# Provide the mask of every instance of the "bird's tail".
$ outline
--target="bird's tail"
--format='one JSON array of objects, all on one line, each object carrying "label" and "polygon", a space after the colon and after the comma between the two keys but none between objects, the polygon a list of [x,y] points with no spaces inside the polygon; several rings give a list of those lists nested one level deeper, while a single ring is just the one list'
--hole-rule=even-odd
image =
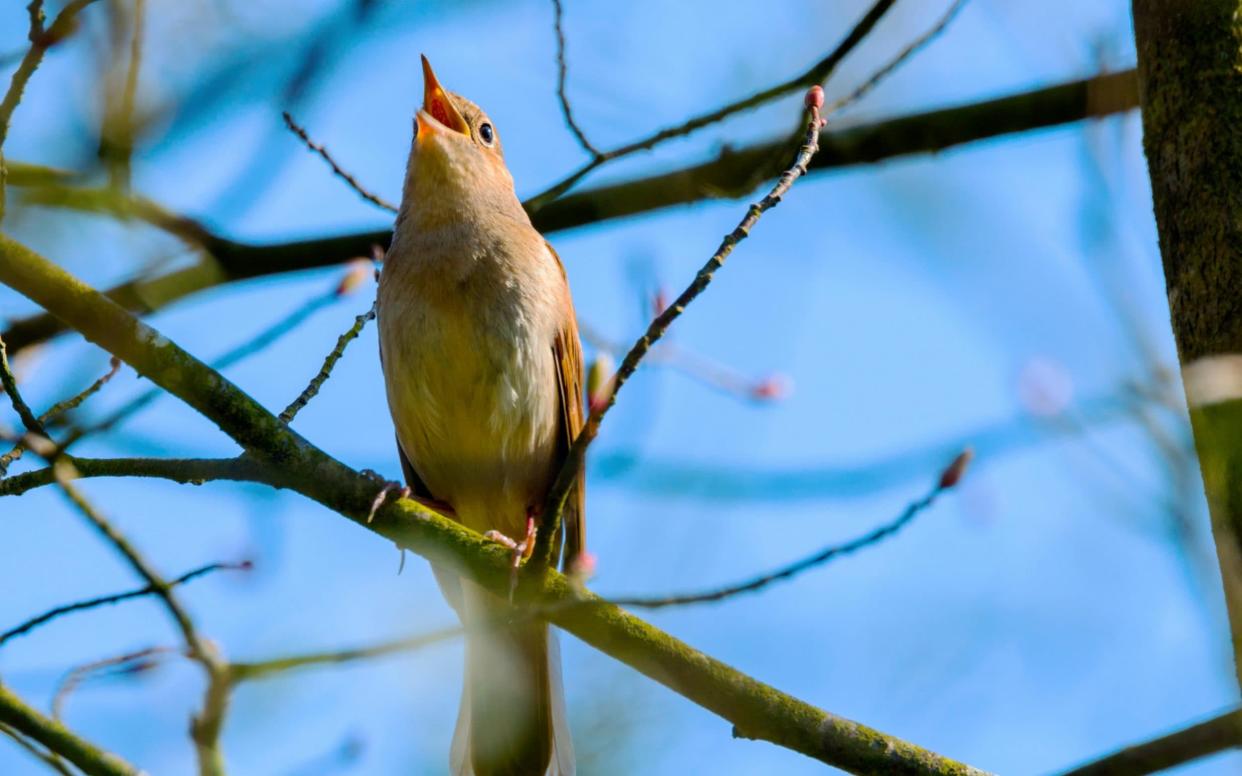
[{"label": "bird's tail", "polygon": [[557,641],[545,623],[536,621],[504,622],[512,614],[507,603],[462,579],[462,618],[472,631],[466,638],[466,667],[461,705],[450,756],[451,771],[454,776],[573,776],[575,771],[572,743],[568,726]]}]

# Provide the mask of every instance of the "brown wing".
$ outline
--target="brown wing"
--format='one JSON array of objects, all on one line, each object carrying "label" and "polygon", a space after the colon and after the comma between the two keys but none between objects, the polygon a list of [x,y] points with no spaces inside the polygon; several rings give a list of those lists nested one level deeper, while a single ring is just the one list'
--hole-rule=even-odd
[{"label": "brown wing", "polygon": [[[554,344],[561,412],[562,430],[558,444],[557,467],[562,466],[570,445],[582,429],[584,422],[583,375],[583,358],[576,320],[569,297],[567,278],[565,290],[569,313],[563,319]],[[585,474],[581,470],[567,500],[563,515],[564,535],[565,541],[562,568],[567,568],[572,560],[585,549]],[[565,274],[563,265],[552,246],[548,244],[548,250],[557,263],[564,278]]]}]

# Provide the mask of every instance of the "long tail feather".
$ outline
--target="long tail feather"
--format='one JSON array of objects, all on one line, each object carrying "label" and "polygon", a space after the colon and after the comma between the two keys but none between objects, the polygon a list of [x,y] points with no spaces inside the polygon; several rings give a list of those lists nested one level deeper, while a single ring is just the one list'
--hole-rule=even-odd
[{"label": "long tail feather", "polygon": [[457,776],[574,776],[573,744],[568,729],[557,642],[544,623],[524,621],[500,626],[509,605],[470,583],[462,581],[463,618],[474,631],[467,637],[466,666],[462,702],[450,755],[451,772]]}]

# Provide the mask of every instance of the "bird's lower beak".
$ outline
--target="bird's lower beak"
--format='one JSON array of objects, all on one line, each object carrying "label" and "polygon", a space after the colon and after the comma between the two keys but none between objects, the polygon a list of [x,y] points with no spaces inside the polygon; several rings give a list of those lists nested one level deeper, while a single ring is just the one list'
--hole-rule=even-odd
[{"label": "bird's lower beak", "polygon": [[429,137],[442,128],[470,136],[469,126],[438,81],[426,56],[422,56],[422,65],[424,77],[424,97],[422,109],[418,112],[418,140]]}]

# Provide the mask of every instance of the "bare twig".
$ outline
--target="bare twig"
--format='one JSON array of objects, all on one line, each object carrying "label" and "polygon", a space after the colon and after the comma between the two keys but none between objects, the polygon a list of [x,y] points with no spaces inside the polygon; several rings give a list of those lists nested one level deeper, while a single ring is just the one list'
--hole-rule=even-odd
[{"label": "bare twig", "polygon": [[[24,622],[0,635],[0,646],[17,636],[25,634],[41,625],[67,614],[113,604],[158,593],[155,587],[149,585],[131,591],[92,598],[56,607]],[[167,582],[168,588],[173,588],[191,581],[197,578],[219,570],[248,570],[251,566],[249,561],[238,563],[212,563],[187,572]]]},{"label": "bare twig", "polygon": [[11,404],[29,433],[47,437],[46,428],[21,395],[16,379],[7,358],[7,347],[2,336],[0,339],[0,386],[9,397]]},{"label": "bare twig", "polygon": [[566,56],[566,40],[563,29],[563,0],[552,0],[554,11],[554,28],[556,40],[556,56],[558,72],[557,95],[566,124],[582,148],[596,158],[600,157],[601,153],[588,139],[573,117],[572,110],[566,92],[567,69]]},{"label": "bare twig", "polygon": [[168,646],[156,646],[105,658],[74,667],[63,676],[57,686],[52,698],[51,707],[53,718],[57,720],[63,720],[65,705],[69,698],[84,681],[109,669],[117,669],[107,675],[123,675],[130,676],[154,668],[160,660],[167,656],[184,653],[183,648]]},{"label": "bare twig", "polygon": [[119,106],[114,114],[109,110],[105,118],[105,129],[102,133],[101,145],[108,164],[112,187],[128,192],[131,180],[131,165],[135,136],[135,124],[134,117],[139,73],[141,68],[146,0],[132,0],[131,35],[128,67],[121,93]]},{"label": "bare twig", "polygon": [[[223,370],[264,350],[295,329],[317,312],[341,297],[339,286],[312,298],[255,335],[208,363],[215,369]],[[161,389],[153,387],[126,403],[102,419],[84,427],[73,430],[60,444],[62,450],[67,449],[82,438],[111,430],[166,393]]]},{"label": "bare twig", "polygon": [[1137,776],[1166,770],[1223,751],[1242,746],[1242,709],[1233,709],[1210,719],[1143,743],[1127,747],[1105,757],[1064,772],[1062,776]]},{"label": "bare twig", "polygon": [[[111,357],[109,371],[88,386],[76,395],[58,402],[37,418],[45,427],[54,423],[65,414],[77,408],[87,399],[96,393],[116,375],[121,365],[121,361],[115,357]],[[21,457],[27,448],[28,441],[23,437],[11,450],[0,457],[0,479],[5,476],[10,465]],[[3,348],[3,343],[0,339],[0,348]],[[8,372],[8,368],[4,367],[4,371]]]},{"label": "bare twig", "polygon": [[317,394],[330,375],[337,362],[350,342],[359,336],[365,325],[376,317],[378,299],[366,313],[357,316],[353,325],[339,337],[335,346],[325,359],[320,370],[296,399],[287,406],[279,415],[279,419],[286,424],[291,423],[296,416]]},{"label": "bare twig", "polygon": [[[41,171],[27,171],[35,177],[22,197],[23,203],[93,213],[104,213],[123,221],[135,219],[165,232],[179,240],[192,250],[204,250],[212,255],[227,249],[228,241],[214,234],[203,224],[193,218],[172,212],[150,199],[114,186],[90,187],[75,184],[72,178],[49,178],[49,174]],[[17,185],[17,180],[12,180],[11,185]]]},{"label": "bare twig", "polygon": [[289,112],[285,111],[282,115],[286,125],[310,150],[318,154],[331,168],[333,173],[364,199],[380,208],[395,213],[399,210],[396,206],[365,188],[354,176],[343,169],[334,159],[328,150],[322,145],[312,140],[304,128],[295,121]]},{"label": "bare twig", "polygon": [[457,626],[369,646],[325,652],[308,653],[254,662],[233,662],[230,667],[230,678],[233,683],[267,678],[288,671],[308,667],[338,664],[386,656],[398,653],[412,651],[462,635],[465,631],[462,627]]},{"label": "bare twig", "polygon": [[571,446],[555,481],[548,494],[543,513],[546,517],[538,532],[533,556],[536,560],[535,569],[546,569],[551,560],[551,552],[568,495],[584,464],[587,448],[598,434],[602,420],[616,400],[617,393],[635,371],[645,355],[684,311],[710,284],[716,271],[722,266],[737,244],[744,240],[766,211],[777,205],[796,180],[806,172],[807,166],[818,149],[818,139],[821,126],[822,89],[814,87],[807,94],[805,132],[794,161],[764,198],[750,206],[736,228],[722,240],[720,245],[677,299],[657,316],[625,356],[611,382],[611,389],[603,400],[594,402],[585,424]]},{"label": "bare twig", "polygon": [[0,220],[3,219],[5,208],[5,186],[6,170],[4,162],[3,148],[8,132],[13,112],[21,100],[27,83],[41,62],[44,54],[50,46],[67,36],[72,30],[77,14],[95,0],[72,0],[64,6],[49,28],[44,28],[43,0],[31,0],[28,6],[29,16],[28,38],[31,45],[22,58],[10,81],[9,87],[0,103]]},{"label": "bare twig", "polygon": [[[75,476],[79,478],[106,477],[149,477],[196,485],[217,480],[261,482],[279,487],[278,472],[252,457],[242,456],[234,458],[200,459],[122,458],[103,459],[75,457],[62,452],[57,457],[58,462],[71,467]],[[49,466],[0,480],[0,497],[20,495],[32,489],[56,483],[56,478],[53,467]]]},{"label": "bare twig", "polygon": [[133,546],[81,492],[72,482],[72,471],[62,461],[60,466],[53,464],[53,472],[59,486],[70,502],[87,520],[97,532],[113,546],[129,565],[147,584],[151,591],[160,601],[181,633],[192,656],[198,658],[211,653],[197,632],[192,620],[171,591],[171,587]]},{"label": "bare twig", "polygon": [[955,0],[934,26],[907,45],[892,59],[876,71],[872,75],[846,95],[833,101],[826,106],[824,114],[831,117],[844,108],[856,102],[942,33],[952,21],[968,0]]},{"label": "bare twig", "polygon": [[166,609],[180,631],[185,642],[187,655],[202,666],[207,679],[207,687],[202,708],[191,721],[191,734],[197,750],[200,776],[224,776],[223,756],[219,748],[219,736],[229,697],[229,685],[227,679],[227,665],[208,642],[200,636],[193,621],[177,599],[170,586],[129,542],[84,496],[72,483],[68,465],[63,462],[53,462],[52,467],[57,483],[71,502],[101,535],[105,537],[147,584]]},{"label": "bare twig", "polygon": [[658,608],[720,601],[745,593],[756,592],[776,582],[788,580],[802,573],[823,565],[837,558],[853,554],[893,536],[904,528],[920,514],[932,506],[940,494],[956,485],[974,454],[968,449],[959,455],[943,472],[933,489],[923,497],[909,504],[897,518],[861,536],[843,543],[831,545],[813,554],[773,571],[739,583],[700,592],[678,595],[655,597],[608,597],[607,602],[615,605],[643,608]]},{"label": "bare twig", "polygon": [[527,201],[527,209],[534,213],[566,192],[587,175],[607,162],[644,150],[648,150],[670,139],[686,135],[743,111],[748,110],[800,89],[823,83],[835,70],[840,63],[867,35],[892,6],[896,0],[877,0],[840,43],[825,57],[800,74],[750,96],[687,120],[676,126],[663,129],[648,136],[605,152],[597,152],[593,159],[561,181]]}]

